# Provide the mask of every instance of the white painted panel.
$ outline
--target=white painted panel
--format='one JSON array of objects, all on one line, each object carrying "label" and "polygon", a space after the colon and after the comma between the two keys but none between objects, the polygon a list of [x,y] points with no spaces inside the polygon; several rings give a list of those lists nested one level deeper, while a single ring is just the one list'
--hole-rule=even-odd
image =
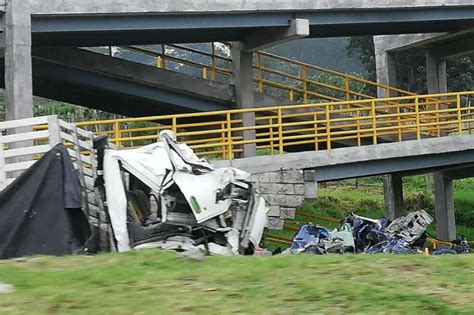
[{"label": "white painted panel", "polygon": [[4,150],[4,157],[7,158],[21,156],[28,155],[41,154],[49,151],[51,146],[47,145],[40,145],[38,146],[27,147],[21,148],[6,150]]},{"label": "white painted panel", "polygon": [[0,136],[1,139],[0,142],[5,144],[10,143],[22,141],[32,140],[47,139],[49,138],[49,131],[47,130],[44,130],[40,131],[30,132],[14,134],[4,136]]},{"label": "white painted panel", "polygon": [[25,119],[13,120],[8,121],[0,122],[0,129],[8,129],[21,127],[34,126],[39,125],[46,124],[49,116],[43,116],[41,117],[37,117]]},{"label": "white painted panel", "polygon": [[4,168],[5,172],[10,172],[14,171],[25,170],[32,166],[37,161],[28,161],[24,162],[21,162],[4,165],[6,166]]}]

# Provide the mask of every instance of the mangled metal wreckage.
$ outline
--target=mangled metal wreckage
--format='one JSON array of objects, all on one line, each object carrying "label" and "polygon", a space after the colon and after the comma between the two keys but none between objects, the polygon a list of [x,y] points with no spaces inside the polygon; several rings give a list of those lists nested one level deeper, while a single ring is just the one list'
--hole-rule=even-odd
[{"label": "mangled metal wreckage", "polygon": [[[177,143],[173,132],[165,131],[160,133],[160,141],[138,149],[122,150],[106,150],[103,163],[106,205],[112,229],[113,242],[120,253],[134,249],[157,247],[180,250],[199,248],[212,253],[224,255],[251,254],[261,241],[266,223],[268,208],[264,200],[251,185],[249,173],[233,168],[215,168],[207,161],[198,157],[186,144]],[[150,195],[155,202],[155,211],[151,211]]]},{"label": "mangled metal wreckage", "polygon": [[[391,221],[385,218],[379,219],[372,219],[351,213],[342,221],[339,227],[331,231],[323,227],[310,224],[303,225],[295,235],[291,246],[287,251],[292,254],[307,253],[321,255],[331,253],[365,253],[369,254],[384,253],[404,254],[421,253],[423,248],[425,255],[427,249],[424,245],[428,239],[427,227],[433,222],[433,218],[424,210],[418,210]],[[457,240],[449,241],[438,240],[430,236],[431,242],[449,245],[449,249],[443,248],[437,249],[436,246],[430,254],[434,255],[471,253],[472,250],[464,236],[458,236]]]},{"label": "mangled metal wreckage", "polygon": [[425,232],[427,227],[434,219],[424,210],[414,212],[410,213],[393,221],[384,218],[379,220],[363,217],[352,213],[343,220],[340,227],[331,231],[323,227],[316,226],[312,224],[304,225],[296,234],[289,252],[294,254],[303,252],[316,254],[320,255],[330,253],[342,253],[346,252],[359,253],[415,253],[422,247],[425,242],[427,237]]}]

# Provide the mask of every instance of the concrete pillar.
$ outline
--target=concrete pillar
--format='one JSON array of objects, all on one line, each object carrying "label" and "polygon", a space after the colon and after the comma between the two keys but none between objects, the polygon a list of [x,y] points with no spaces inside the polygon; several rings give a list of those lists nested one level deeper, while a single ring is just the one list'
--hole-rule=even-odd
[{"label": "concrete pillar", "polygon": [[385,175],[384,178],[384,208],[385,216],[392,220],[396,218],[400,217],[404,215],[403,199],[403,185],[401,176],[393,175]]},{"label": "concrete pillar", "polygon": [[428,93],[432,94],[443,93],[447,93],[447,80],[446,65],[446,61],[440,58],[439,56],[428,50],[426,53],[426,69],[427,83]]},{"label": "concrete pillar", "polygon": [[[397,76],[396,69],[396,62],[393,55],[385,50],[380,50],[382,51],[376,52],[376,68],[377,82],[380,84],[396,87],[398,86]],[[377,88],[377,94],[379,98],[384,98],[392,96],[397,96],[397,93],[394,92],[388,93],[388,90],[383,88]]]},{"label": "concrete pillar", "polygon": [[[231,52],[232,60],[232,69],[233,71],[232,82],[235,88],[235,99],[237,107],[241,109],[250,108],[254,108],[254,95],[253,72],[253,53],[250,53],[242,51],[242,43],[238,42],[233,42]],[[256,144],[247,144],[243,146],[243,152],[242,157],[249,157],[256,156]],[[242,118],[244,127],[251,126],[255,126],[255,113],[243,113]],[[248,140],[257,138],[255,130],[243,131],[243,139]]]},{"label": "concrete pillar", "polygon": [[6,109],[6,119],[9,120],[27,118],[33,117],[33,105],[32,72],[31,43],[31,18],[29,1],[21,0],[6,0],[5,28],[5,83]]},{"label": "concrete pillar", "polygon": [[445,178],[441,172],[434,173],[435,197],[435,209],[436,231],[436,236],[438,239],[450,241],[456,239],[455,211],[453,193],[453,181]]},{"label": "concrete pillar", "polygon": [[304,199],[306,200],[310,200],[317,199],[318,195],[318,185],[316,180],[315,171],[313,170],[304,170]]}]

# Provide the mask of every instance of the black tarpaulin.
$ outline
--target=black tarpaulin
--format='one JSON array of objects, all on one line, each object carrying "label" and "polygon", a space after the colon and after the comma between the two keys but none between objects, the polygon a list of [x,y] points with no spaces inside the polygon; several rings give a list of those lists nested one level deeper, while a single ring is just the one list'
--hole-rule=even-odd
[{"label": "black tarpaulin", "polygon": [[2,259],[34,255],[65,255],[72,254],[82,249],[90,234],[89,224],[86,217],[81,209],[81,187],[78,177],[66,148],[63,144],[59,144],[47,153],[10,185],[0,193],[0,258]]}]

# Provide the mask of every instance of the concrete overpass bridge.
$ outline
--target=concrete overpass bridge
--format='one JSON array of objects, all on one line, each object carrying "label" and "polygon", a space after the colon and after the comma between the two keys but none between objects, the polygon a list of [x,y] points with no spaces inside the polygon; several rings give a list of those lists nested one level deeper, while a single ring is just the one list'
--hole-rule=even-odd
[{"label": "concrete overpass bridge", "polygon": [[179,106],[169,103],[169,98],[177,98],[190,104],[196,103],[186,109],[216,110],[219,103],[186,98],[186,93],[178,95],[162,91],[160,96],[142,86],[137,87],[128,95],[114,91],[99,96],[89,85],[90,97],[84,96],[85,85],[78,82],[64,82],[63,93],[54,90],[59,80],[44,79],[45,73],[50,77],[56,72],[67,78],[84,76],[83,81],[95,82],[99,85],[119,84],[109,78],[105,79],[100,76],[88,77],[63,67],[47,65],[36,59],[31,67],[32,47],[84,47],[114,45],[211,42],[220,41],[231,41],[237,43],[233,50],[233,75],[235,106],[239,108],[251,107],[256,104],[251,83],[252,53],[259,50],[282,42],[299,38],[360,35],[365,34],[387,34],[433,32],[450,32],[472,27],[474,23],[474,5],[468,0],[404,1],[362,2],[356,3],[348,0],[315,2],[310,0],[292,1],[288,0],[270,1],[224,1],[220,0],[198,1],[157,1],[144,0],[132,3],[124,0],[98,0],[94,1],[72,0],[63,1],[47,0],[5,0],[0,2],[0,6],[5,12],[2,22],[5,35],[5,64],[8,118],[24,118],[32,115],[31,96],[33,92],[32,78],[37,77],[35,93],[61,100],[67,99],[87,106],[91,98],[105,102],[112,95],[119,105],[115,109],[104,103],[104,109],[117,111],[124,99],[151,101],[146,107],[151,108],[156,99],[160,99],[165,106],[174,107],[180,112]]}]

